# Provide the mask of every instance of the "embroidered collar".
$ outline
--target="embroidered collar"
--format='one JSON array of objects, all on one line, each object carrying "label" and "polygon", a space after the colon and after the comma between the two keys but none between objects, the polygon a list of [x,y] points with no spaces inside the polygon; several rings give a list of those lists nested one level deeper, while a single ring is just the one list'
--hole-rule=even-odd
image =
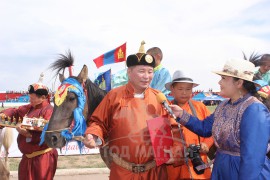
[{"label": "embroidered collar", "polygon": [[230,100],[228,100],[227,104],[236,105],[244,101],[252,95],[249,93],[246,94],[246,95],[241,98],[240,98],[236,101],[232,103],[230,98]]}]

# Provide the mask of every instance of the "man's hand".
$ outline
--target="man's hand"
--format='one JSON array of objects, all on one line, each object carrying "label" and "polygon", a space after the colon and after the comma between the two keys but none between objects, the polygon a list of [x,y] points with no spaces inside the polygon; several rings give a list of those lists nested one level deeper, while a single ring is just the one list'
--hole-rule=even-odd
[{"label": "man's hand", "polygon": [[177,105],[169,105],[176,117],[177,117],[181,118],[183,114],[183,109]]},{"label": "man's hand", "polygon": [[205,143],[201,142],[200,145],[201,147],[200,152],[203,153],[207,154],[209,152],[209,148]]},{"label": "man's hand", "polygon": [[33,135],[29,132],[30,131],[21,127],[21,124],[17,124],[16,127],[16,131],[17,129],[18,133],[28,138],[31,138],[32,136]]},{"label": "man's hand", "polygon": [[164,152],[169,154],[170,158],[166,163],[167,164],[173,164],[175,161],[174,156],[173,158],[172,150],[168,149],[164,149]]},{"label": "man's hand", "polygon": [[91,134],[86,134],[84,139],[83,142],[86,147],[91,148],[95,148],[96,146],[95,139],[93,135]]}]

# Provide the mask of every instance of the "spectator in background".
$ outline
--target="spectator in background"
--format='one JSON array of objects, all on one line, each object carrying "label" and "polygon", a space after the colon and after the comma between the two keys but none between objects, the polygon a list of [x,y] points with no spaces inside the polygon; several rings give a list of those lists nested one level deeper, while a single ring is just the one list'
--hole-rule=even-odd
[{"label": "spectator in background", "polygon": [[[181,71],[178,70],[174,72],[172,81],[165,84],[166,89],[171,91],[171,93],[174,98],[171,104],[176,104],[188,112],[188,113],[198,117],[201,121],[211,114],[210,113],[206,106],[201,102],[196,101],[192,100],[192,89],[200,84],[195,83],[190,76]],[[205,169],[203,174],[199,175],[193,170],[193,166],[190,158],[188,161],[188,165],[184,165],[177,167],[172,166],[174,165],[168,165],[167,168],[169,180],[188,179],[210,179],[211,175],[211,171],[210,168]],[[187,148],[190,145],[201,145],[201,151],[200,156],[204,163],[207,163],[207,154],[210,148],[213,144],[213,137],[207,138],[200,137],[183,126],[183,133]]]},{"label": "spectator in background", "polygon": [[151,47],[153,48],[148,49],[146,53],[149,54],[154,57],[155,61],[154,74],[154,76],[150,85],[150,87],[154,88],[159,90],[166,95],[167,95],[171,92],[170,91],[166,89],[164,85],[169,82],[171,81],[171,76],[168,70],[162,66],[161,62],[163,58],[163,54],[160,48],[156,47]]},{"label": "spectator in background", "polygon": [[261,79],[265,81],[270,85],[270,70],[269,72],[270,68],[270,54],[266,54],[262,55],[260,60],[255,63],[255,67],[257,65],[259,65],[259,70],[258,68],[255,72],[255,75],[254,75],[257,79]]}]

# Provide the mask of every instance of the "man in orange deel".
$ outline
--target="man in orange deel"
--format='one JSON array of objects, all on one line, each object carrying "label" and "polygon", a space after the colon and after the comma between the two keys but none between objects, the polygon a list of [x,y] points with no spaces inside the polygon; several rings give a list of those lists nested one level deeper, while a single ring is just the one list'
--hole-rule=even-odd
[{"label": "man in orange deel", "polygon": [[135,179],[133,180],[143,179],[160,180],[158,179],[166,180],[167,176],[166,165],[164,164],[158,166],[154,154],[154,149],[151,143],[150,134],[147,125],[147,120],[162,116],[167,114],[156,97],[160,91],[150,88],[149,86],[153,77],[153,73],[155,64],[155,59],[150,55],[145,53],[144,48],[144,40],[140,47],[139,52],[128,56],[126,63],[128,68],[127,72],[129,79],[127,84],[111,90],[104,98],[91,116],[89,126],[85,132],[86,136],[84,142],[85,146],[92,148],[98,146],[98,140],[102,140],[102,146],[108,148],[108,156],[104,158],[110,168],[110,180],[126,180]]},{"label": "man in orange deel", "polygon": [[[188,158],[188,163],[181,166],[175,167],[172,165],[167,165],[168,177],[169,180],[188,179],[211,179],[211,170],[209,167],[203,170],[195,172],[193,167],[203,164],[207,164],[207,153],[209,152],[209,148],[213,145],[213,141],[212,137],[206,138],[200,137],[184,127],[182,127],[183,131],[184,141],[186,142],[187,152],[189,153]],[[165,84],[166,89],[170,90],[174,99],[171,104],[176,104],[194,116],[196,116],[200,119],[204,119],[211,114],[210,113],[206,106],[202,103],[197,101],[191,100],[193,87],[199,86],[196,83],[195,84],[191,78],[181,71],[177,70],[173,75],[173,81]]]}]

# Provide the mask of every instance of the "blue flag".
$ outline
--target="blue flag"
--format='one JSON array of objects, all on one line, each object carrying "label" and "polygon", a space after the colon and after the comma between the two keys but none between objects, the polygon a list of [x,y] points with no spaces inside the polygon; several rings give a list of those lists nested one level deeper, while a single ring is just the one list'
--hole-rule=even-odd
[{"label": "blue flag", "polygon": [[111,89],[111,69],[109,69],[109,70],[99,74],[97,78],[95,79],[94,83],[98,85],[101,89],[106,90],[108,93]]}]

